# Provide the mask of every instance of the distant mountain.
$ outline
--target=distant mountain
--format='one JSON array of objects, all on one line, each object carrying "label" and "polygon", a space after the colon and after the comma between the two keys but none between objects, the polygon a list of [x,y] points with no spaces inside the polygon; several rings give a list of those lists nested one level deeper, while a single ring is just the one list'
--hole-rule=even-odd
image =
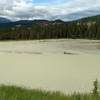
[{"label": "distant mountain", "polygon": [[0,28],[5,28],[8,27],[6,28],[10,27],[21,26],[29,27],[37,25],[40,26],[46,26],[52,24],[59,24],[66,23],[64,21],[57,19],[59,20],[51,20],[53,21],[47,20],[21,20],[13,22],[9,21],[9,20],[5,22],[0,22]]},{"label": "distant mountain", "polygon": [[13,22],[12,22],[8,19],[1,17],[0,18],[0,28],[13,27],[17,25],[23,26],[30,27],[33,25],[38,25],[42,26],[54,24],[66,24],[76,22],[95,22],[100,23],[100,15],[95,16],[87,17],[76,20],[66,22],[59,19],[57,20],[50,20],[52,21],[48,20],[21,20]]},{"label": "distant mountain", "polygon": [[100,24],[100,15],[95,15],[97,16],[92,16],[83,18],[76,20],[79,22],[99,22]]},{"label": "distant mountain", "polygon": [[[65,21],[59,20],[61,19],[55,20],[50,20],[52,21],[48,20],[22,20],[14,22],[10,22],[12,21],[6,18],[0,17],[0,24],[4,23],[4,24],[8,24],[8,23],[12,25],[21,24],[22,25],[26,25],[39,24],[37,25],[41,24],[39,25],[43,24],[56,23],[66,23],[66,21]],[[80,19],[78,19],[71,21],[67,21],[68,22],[77,22],[75,21],[82,22],[87,22],[91,21],[100,22],[100,15],[96,15],[96,16],[85,17]],[[5,26],[7,25],[3,25]],[[73,16],[74,18],[74,15]],[[69,17],[70,17],[70,16],[69,15]]]},{"label": "distant mountain", "polygon": [[5,23],[12,22],[10,20],[6,18],[0,17],[0,23]]}]

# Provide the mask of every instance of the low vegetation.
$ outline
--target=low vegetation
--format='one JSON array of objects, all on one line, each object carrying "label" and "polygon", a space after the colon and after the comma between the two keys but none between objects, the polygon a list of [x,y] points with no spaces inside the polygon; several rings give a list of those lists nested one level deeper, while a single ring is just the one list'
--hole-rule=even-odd
[{"label": "low vegetation", "polygon": [[35,90],[27,89],[19,87],[13,86],[6,86],[2,85],[1,87],[0,85],[0,100],[100,100],[100,95],[98,94],[99,95],[95,94],[83,94],[75,93],[71,95],[65,95],[59,92],[48,92],[39,90]]}]

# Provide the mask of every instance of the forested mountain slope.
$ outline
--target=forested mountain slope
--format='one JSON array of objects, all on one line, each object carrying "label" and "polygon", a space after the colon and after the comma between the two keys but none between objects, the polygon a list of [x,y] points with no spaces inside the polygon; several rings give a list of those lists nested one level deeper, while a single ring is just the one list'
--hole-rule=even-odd
[{"label": "forested mountain slope", "polygon": [[85,39],[100,39],[100,15],[96,15],[98,16],[94,16],[81,19],[74,21],[69,22],[65,22],[61,20],[50,21],[48,20],[24,20],[13,22],[0,23],[0,40],[21,40],[38,39],[53,39],[64,38]]}]

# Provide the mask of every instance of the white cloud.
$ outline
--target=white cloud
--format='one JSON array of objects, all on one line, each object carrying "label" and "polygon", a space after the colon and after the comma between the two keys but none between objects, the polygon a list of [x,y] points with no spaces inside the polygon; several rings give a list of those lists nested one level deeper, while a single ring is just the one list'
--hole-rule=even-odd
[{"label": "white cloud", "polygon": [[[100,0],[70,0],[69,2],[65,0],[64,0],[61,4],[60,0],[59,1],[60,3],[57,3],[55,6],[55,3],[51,5],[35,5],[33,2],[33,0],[2,0],[4,1],[0,2],[0,16],[6,17],[12,19],[12,20],[29,19],[56,19],[58,18],[66,20],[74,19],[74,16],[78,18],[83,16],[87,16],[91,15],[100,14],[100,11],[97,9],[100,8]],[[78,17],[77,15],[78,13]]]}]

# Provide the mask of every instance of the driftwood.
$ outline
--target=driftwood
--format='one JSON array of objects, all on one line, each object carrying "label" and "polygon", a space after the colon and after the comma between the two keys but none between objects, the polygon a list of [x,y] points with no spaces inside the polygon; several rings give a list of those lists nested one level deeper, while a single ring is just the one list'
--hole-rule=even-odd
[{"label": "driftwood", "polygon": [[64,52],[64,54],[73,55],[76,53]]}]

